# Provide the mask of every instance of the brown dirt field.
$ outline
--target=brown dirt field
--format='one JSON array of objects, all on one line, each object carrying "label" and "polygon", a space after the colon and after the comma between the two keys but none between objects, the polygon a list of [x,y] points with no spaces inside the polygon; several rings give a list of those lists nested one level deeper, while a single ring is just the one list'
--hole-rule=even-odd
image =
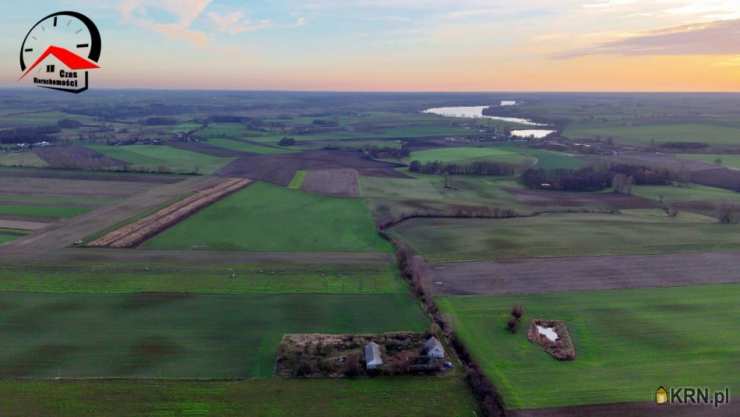
[{"label": "brown dirt field", "polygon": [[201,209],[236,191],[240,190],[250,184],[251,180],[235,178],[226,180],[215,186],[199,191],[195,194],[158,211],[152,215],[116,230],[90,243],[89,246],[96,247],[127,248],[134,247],[195,213]]},{"label": "brown dirt field", "polygon": [[311,192],[330,196],[359,197],[359,174],[357,170],[351,169],[336,169],[334,170],[318,170],[308,171],[304,180],[302,187],[303,191]]},{"label": "brown dirt field", "polygon": [[[143,192],[152,188],[152,184],[127,181],[111,181],[77,180],[49,178],[9,177],[1,176],[0,181],[0,194],[12,195],[55,196],[100,196],[125,197]],[[83,205],[85,200],[80,200]]]},{"label": "brown dirt field", "polygon": [[363,158],[362,153],[358,151],[341,151],[319,150],[293,154],[265,155],[257,155],[240,158],[220,170],[217,175],[232,177],[244,177],[273,183],[284,186],[288,185],[298,170],[356,169],[361,175],[376,176],[404,177],[395,170],[396,165]]},{"label": "brown dirt field", "polygon": [[50,223],[39,222],[18,220],[10,220],[0,219],[0,228],[16,229],[23,230],[39,230],[49,226]]},{"label": "brown dirt field", "polygon": [[511,188],[506,190],[513,195],[517,201],[531,206],[544,207],[580,207],[591,206],[618,209],[638,209],[655,208],[659,206],[653,201],[635,196],[629,196],[612,193],[586,193],[516,189]]},{"label": "brown dirt field", "polygon": [[515,294],[614,289],[668,287],[715,283],[731,283],[740,282],[740,253],[688,253],[672,255],[634,256],[571,257],[557,258],[527,259],[502,262],[467,262],[435,265],[426,280],[428,287],[435,295]]},{"label": "brown dirt field", "polygon": [[98,169],[119,169],[124,167],[127,163],[103,155],[88,148],[76,145],[69,146],[57,146],[35,149],[34,152],[52,167],[57,168],[68,168],[93,170]]},{"label": "brown dirt field", "polygon": [[9,260],[45,259],[60,249],[67,247],[79,240],[131,218],[142,212],[158,207],[172,200],[222,182],[221,178],[205,177],[194,177],[177,183],[157,186],[122,200],[114,204],[100,208],[74,218],[59,222],[47,228],[11,242],[0,247],[0,259]]},{"label": "brown dirt field", "polygon": [[718,408],[710,406],[659,406],[651,402],[646,402],[611,404],[554,408],[531,410],[512,410],[506,413],[510,417],[736,417],[740,415],[740,402],[735,401],[731,403]]}]

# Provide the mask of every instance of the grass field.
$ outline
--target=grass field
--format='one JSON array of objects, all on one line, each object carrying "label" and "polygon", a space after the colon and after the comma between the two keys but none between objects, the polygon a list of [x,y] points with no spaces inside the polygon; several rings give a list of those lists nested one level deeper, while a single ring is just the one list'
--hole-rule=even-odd
[{"label": "grass field", "polygon": [[107,381],[103,382],[0,381],[0,398],[4,417],[73,417],[86,416],[107,417],[156,417],[206,416],[255,417],[343,417],[350,416],[383,417],[475,417],[477,409],[465,383],[460,378],[421,378],[397,377],[353,380],[297,380],[275,379],[228,382]]},{"label": "grass field", "polygon": [[25,235],[26,233],[22,231],[13,229],[8,229],[0,228],[0,245],[14,240]]},{"label": "grass field", "polygon": [[207,143],[219,147],[232,150],[261,154],[273,154],[290,152],[289,149],[275,147],[263,146],[236,140],[217,138],[219,139],[209,139]]},{"label": "grass field", "polygon": [[212,295],[179,293],[97,294],[63,294],[4,292],[0,296],[3,313],[0,324],[4,342],[0,355],[0,377],[129,377],[216,378],[271,377],[279,341],[285,333],[369,333],[391,331],[423,331],[429,323],[409,294],[384,295],[266,294]]},{"label": "grass field", "polygon": [[[701,161],[723,167],[734,169],[740,169],[740,155],[730,154],[682,154],[677,156],[681,159],[694,160]],[[721,165],[716,163],[721,160]]]},{"label": "grass field", "polygon": [[294,252],[347,251],[389,251],[391,246],[376,233],[371,217],[363,202],[358,200],[324,197],[263,183],[257,183],[216,203],[161,234],[145,244],[146,249],[203,249]]},{"label": "grass field", "polygon": [[693,184],[687,187],[671,186],[634,186],[632,190],[633,195],[656,200],[660,200],[662,196],[664,202],[686,202],[695,201],[708,202],[712,201],[717,202],[740,202],[740,193],[718,188],[697,185]]},{"label": "grass field", "polygon": [[100,145],[89,145],[88,147],[100,153],[115,159],[127,162],[132,170],[163,171],[177,173],[194,173],[209,174],[214,172],[232,160],[228,158],[221,158],[199,153],[178,149],[167,146],[147,145],[114,146]]},{"label": "grass field", "polygon": [[12,153],[0,152],[0,166],[19,167],[45,167],[49,165],[42,159],[32,152],[16,152]]},{"label": "grass field", "polygon": [[487,147],[462,147],[458,148],[441,148],[412,152],[408,159],[411,161],[418,161],[424,163],[437,161],[448,163],[469,163],[477,161],[489,161],[516,165],[535,162],[534,160],[514,151],[506,149]]},{"label": "grass field", "polygon": [[75,207],[50,206],[16,205],[11,204],[9,205],[0,205],[0,215],[10,216],[22,218],[35,219],[46,218],[50,219],[75,217],[89,211],[89,208]]},{"label": "grass field", "polygon": [[[731,393],[740,389],[740,334],[735,329],[740,310],[740,285],[718,285],[653,289],[621,290],[496,297],[448,297],[439,299],[440,309],[451,317],[458,334],[502,394],[508,408],[535,408],[600,403],[651,401],[658,386],[705,386],[715,389],[730,388]],[[534,318],[565,320],[575,344],[578,358],[572,362],[558,362],[526,339],[526,327],[513,336],[504,329],[512,304],[521,303],[526,311],[523,324]]]},{"label": "grass field", "polygon": [[288,186],[288,188],[296,190],[300,190],[302,186],[305,179],[306,173],[306,171],[302,170],[298,170],[300,171],[296,171],[295,175],[291,181]]},{"label": "grass field", "polygon": [[725,144],[735,144],[740,136],[740,128],[706,124],[676,124],[663,124],[636,126],[629,126],[595,127],[584,125],[569,126],[564,132],[564,136],[575,139],[602,137],[606,138],[611,137],[618,141],[631,144],[651,144],[652,140],[657,143],[666,142],[700,142],[714,145]]},{"label": "grass field", "polygon": [[600,214],[551,214],[525,218],[491,220],[485,219],[416,219],[405,222],[393,228],[391,233],[407,242],[423,255],[434,261],[493,260],[530,257],[581,256],[643,254],[662,254],[680,252],[704,252],[740,249],[740,225],[721,225],[714,219],[700,215],[683,212],[676,218],[670,218],[658,210],[626,210],[620,215]]},{"label": "grass field", "polygon": [[[206,266],[198,268],[169,265],[55,265],[51,267],[0,267],[0,291],[10,291],[73,294],[118,294],[136,292],[163,292],[174,291],[190,293],[219,294],[309,293],[314,294],[400,294],[409,291],[392,266],[364,265],[343,266],[329,264],[320,266],[281,264],[260,264],[229,266]],[[23,234],[19,232],[0,228],[0,241],[6,236],[11,239]]]}]

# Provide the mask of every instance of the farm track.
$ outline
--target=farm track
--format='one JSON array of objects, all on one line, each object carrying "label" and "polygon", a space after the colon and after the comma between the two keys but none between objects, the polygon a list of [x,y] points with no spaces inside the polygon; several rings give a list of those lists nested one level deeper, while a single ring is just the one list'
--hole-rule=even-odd
[{"label": "farm track", "polygon": [[654,403],[648,402],[627,403],[581,406],[550,408],[530,410],[514,410],[507,413],[508,417],[581,417],[585,416],[592,417],[678,417],[735,417],[740,415],[740,403],[735,401],[722,407],[704,406],[659,406]]},{"label": "farm track", "polygon": [[213,187],[199,191],[195,194],[162,209],[150,216],[116,230],[90,243],[89,246],[94,247],[129,248],[137,246],[153,236],[174,225],[205,207],[249,185],[251,180],[234,178],[236,179],[228,179]]},{"label": "farm track", "polygon": [[152,210],[177,198],[194,193],[207,187],[213,186],[223,181],[221,178],[209,177],[193,177],[176,183],[150,188],[143,192],[136,194],[114,204],[100,208],[68,220],[57,223],[45,229],[14,241],[0,247],[0,260],[45,259],[54,252],[67,247],[80,240],[99,231],[113,226],[148,210]]},{"label": "farm track", "polygon": [[740,282],[740,253],[690,253],[642,256],[605,256],[583,257],[535,258],[497,262],[465,262],[434,265],[427,281],[428,288],[436,295],[484,295],[542,293],[573,291],[663,287]]}]

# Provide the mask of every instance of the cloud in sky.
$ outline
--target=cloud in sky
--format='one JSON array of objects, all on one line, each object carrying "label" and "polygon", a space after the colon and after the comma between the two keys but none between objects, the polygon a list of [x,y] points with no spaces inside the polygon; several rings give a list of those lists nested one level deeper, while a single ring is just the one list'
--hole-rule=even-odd
[{"label": "cloud in sky", "polygon": [[[203,32],[192,29],[193,22],[202,14],[213,0],[157,0],[153,1],[137,0],[123,0],[119,6],[119,10],[125,21],[129,22],[141,27],[157,32],[174,39],[185,40],[197,45],[205,45],[208,41],[207,35]],[[164,15],[171,21],[162,22],[154,17],[155,13],[159,16]]]},{"label": "cloud in sky", "polygon": [[595,55],[740,55],[740,19],[735,19],[681,26],[649,32],[614,41],[599,44],[578,50],[568,51],[555,55],[555,58],[565,59]]},{"label": "cloud in sky", "polygon": [[219,32],[226,33],[233,35],[246,32],[252,32],[271,27],[272,25],[271,20],[262,20],[254,22],[248,19],[242,11],[235,11],[227,14],[220,14],[216,12],[209,12],[208,17],[211,22]]}]

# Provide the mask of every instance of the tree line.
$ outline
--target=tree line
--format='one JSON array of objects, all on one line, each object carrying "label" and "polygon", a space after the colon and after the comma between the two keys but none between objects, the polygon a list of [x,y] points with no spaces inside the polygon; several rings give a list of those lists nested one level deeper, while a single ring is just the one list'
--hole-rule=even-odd
[{"label": "tree line", "polygon": [[612,187],[619,192],[626,193],[634,185],[669,185],[675,181],[680,180],[679,175],[669,170],[622,164],[615,164],[606,166],[591,166],[578,169],[564,169],[548,170],[535,168],[525,171],[522,176],[522,181],[527,188],[538,189],[544,189],[562,191],[572,191],[587,192],[600,191]]},{"label": "tree line", "polygon": [[417,173],[435,175],[460,175],[483,176],[507,176],[516,174],[516,167],[512,165],[500,163],[483,161],[479,161],[468,164],[445,163],[438,161],[423,163],[419,161],[412,161],[409,166],[409,171]]}]

